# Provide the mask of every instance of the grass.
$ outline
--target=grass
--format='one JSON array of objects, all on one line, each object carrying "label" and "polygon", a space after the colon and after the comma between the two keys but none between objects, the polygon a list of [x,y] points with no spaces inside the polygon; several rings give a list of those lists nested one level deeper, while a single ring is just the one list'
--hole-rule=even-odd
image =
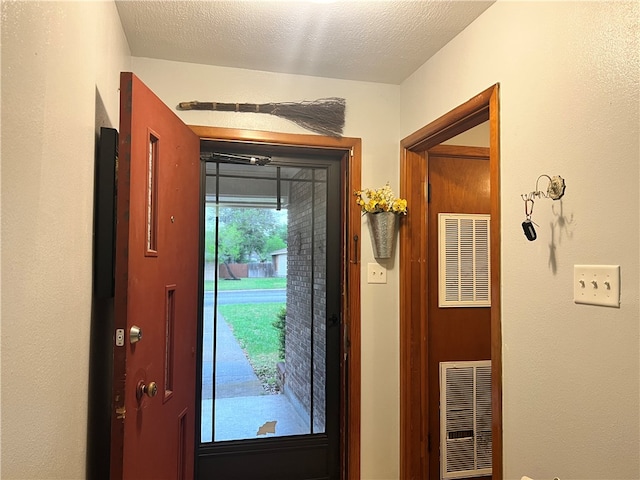
[{"label": "grass", "polygon": [[[220,279],[218,282],[218,291],[237,290],[266,289],[282,289],[286,288],[286,277],[272,277],[270,278],[244,278],[237,280],[230,280]],[[214,280],[205,280],[205,291],[212,291],[214,287]]]},{"label": "grass", "polygon": [[271,324],[278,319],[278,314],[285,305],[284,303],[262,303],[254,304],[220,305],[218,309],[220,313],[228,323],[240,345],[243,349],[256,374],[268,391],[277,391],[277,362],[282,360],[279,355],[279,334],[277,329]]}]

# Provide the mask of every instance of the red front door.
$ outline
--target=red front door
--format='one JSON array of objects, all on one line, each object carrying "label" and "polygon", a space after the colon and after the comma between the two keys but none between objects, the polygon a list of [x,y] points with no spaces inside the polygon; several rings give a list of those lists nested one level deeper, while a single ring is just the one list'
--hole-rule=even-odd
[{"label": "red front door", "polygon": [[193,479],[194,449],[197,322],[198,302],[200,173],[199,138],[132,73],[121,73],[120,136],[117,179],[117,218],[115,264],[115,298],[114,379],[112,408],[111,479]]}]

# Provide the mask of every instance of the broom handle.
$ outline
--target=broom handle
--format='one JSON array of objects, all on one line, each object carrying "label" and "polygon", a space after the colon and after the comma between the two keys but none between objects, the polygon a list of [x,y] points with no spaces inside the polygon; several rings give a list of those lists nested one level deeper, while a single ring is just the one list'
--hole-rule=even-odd
[{"label": "broom handle", "polygon": [[271,103],[264,104],[242,103],[201,102],[196,101],[192,101],[188,102],[180,102],[177,107],[181,110],[207,110],[233,112],[273,113],[276,109],[276,105]]}]

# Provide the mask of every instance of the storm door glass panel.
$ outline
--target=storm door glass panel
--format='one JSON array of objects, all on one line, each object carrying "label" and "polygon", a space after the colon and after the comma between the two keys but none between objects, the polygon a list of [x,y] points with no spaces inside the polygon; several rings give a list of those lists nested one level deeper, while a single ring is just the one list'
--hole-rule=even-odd
[{"label": "storm door glass panel", "polygon": [[208,162],[206,166],[204,304],[203,337],[201,442],[205,443],[323,433],[325,429],[326,405],[326,285],[327,175],[324,168],[270,164],[265,166]]}]

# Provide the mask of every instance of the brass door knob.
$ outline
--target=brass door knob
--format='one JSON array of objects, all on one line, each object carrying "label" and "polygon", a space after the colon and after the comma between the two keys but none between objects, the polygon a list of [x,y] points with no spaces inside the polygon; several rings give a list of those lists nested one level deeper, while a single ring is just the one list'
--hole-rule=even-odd
[{"label": "brass door knob", "polygon": [[142,382],[140,382],[138,386],[138,397],[141,398],[145,395],[151,398],[157,395],[158,388],[156,382],[151,382],[147,385]]}]

